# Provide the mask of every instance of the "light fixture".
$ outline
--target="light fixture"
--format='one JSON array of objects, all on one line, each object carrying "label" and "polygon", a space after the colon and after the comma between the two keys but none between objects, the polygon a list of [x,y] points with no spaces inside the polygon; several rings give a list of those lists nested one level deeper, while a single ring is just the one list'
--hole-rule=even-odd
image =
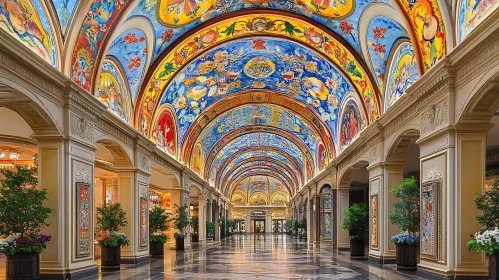
[{"label": "light fixture", "polygon": [[0,154],[0,158],[5,158],[5,156],[6,156],[4,152],[1,152]]},{"label": "light fixture", "polygon": [[10,159],[12,160],[16,160],[18,159],[20,154],[18,153],[13,152],[11,153],[10,154]]}]

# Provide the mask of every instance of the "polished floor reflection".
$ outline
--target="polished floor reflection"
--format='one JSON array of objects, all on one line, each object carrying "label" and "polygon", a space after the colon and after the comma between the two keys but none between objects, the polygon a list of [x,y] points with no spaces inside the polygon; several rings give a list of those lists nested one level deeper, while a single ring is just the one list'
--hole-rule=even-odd
[{"label": "polished floor reflection", "polygon": [[209,243],[205,248],[196,248],[183,252],[167,251],[163,259],[152,259],[149,264],[140,266],[128,265],[123,265],[120,272],[102,272],[98,279],[256,279],[421,279],[414,276],[397,272],[394,265],[381,266],[370,264],[366,261],[349,261],[348,252],[332,252],[328,250],[323,250],[316,252],[307,246],[306,241],[300,241],[285,235],[256,234],[252,235],[236,235],[218,242]]}]

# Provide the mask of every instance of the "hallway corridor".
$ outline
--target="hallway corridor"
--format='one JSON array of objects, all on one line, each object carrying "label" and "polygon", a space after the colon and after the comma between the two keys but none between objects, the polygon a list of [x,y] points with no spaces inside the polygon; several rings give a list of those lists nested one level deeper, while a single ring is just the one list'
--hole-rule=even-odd
[{"label": "hallway corridor", "polygon": [[202,279],[421,279],[410,275],[397,272],[394,265],[384,266],[385,267],[370,264],[366,261],[349,261],[348,252],[333,253],[324,251],[316,252],[307,248],[307,243],[286,235],[253,234],[251,235],[235,235],[220,242],[210,243],[203,249],[197,248],[183,252],[176,252],[172,250],[165,252],[164,261],[151,259],[150,264],[141,266],[122,265],[121,271],[113,272],[106,272],[99,274],[100,279]]}]

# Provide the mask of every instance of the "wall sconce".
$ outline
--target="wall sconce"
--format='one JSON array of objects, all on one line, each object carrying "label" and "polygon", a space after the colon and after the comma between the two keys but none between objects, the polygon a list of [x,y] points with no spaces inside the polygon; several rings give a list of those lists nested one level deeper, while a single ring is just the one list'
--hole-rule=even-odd
[{"label": "wall sconce", "polygon": [[317,210],[316,209],[316,205],[314,203],[313,207],[313,211]]},{"label": "wall sconce", "polygon": [[6,156],[4,152],[1,152],[0,154],[0,158],[5,158],[5,156]]}]

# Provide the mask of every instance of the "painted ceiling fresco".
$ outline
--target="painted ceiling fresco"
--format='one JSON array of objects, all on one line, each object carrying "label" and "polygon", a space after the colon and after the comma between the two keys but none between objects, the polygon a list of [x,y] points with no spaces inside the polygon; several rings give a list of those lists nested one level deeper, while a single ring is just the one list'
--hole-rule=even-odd
[{"label": "painted ceiling fresco", "polygon": [[304,176],[301,169],[299,168],[297,164],[290,156],[286,156],[276,151],[266,150],[250,150],[244,152],[236,153],[232,160],[228,159],[221,168],[219,172],[213,167],[210,173],[210,178],[217,178],[211,182],[216,186],[219,186],[220,180],[223,178],[225,178],[229,171],[242,162],[249,159],[256,158],[254,159],[263,158],[269,158],[281,163],[296,173],[294,173],[303,183]]},{"label": "painted ceiling fresco", "polygon": [[[238,151],[247,147],[251,147],[266,146],[273,147],[282,151],[292,156],[300,164],[300,168],[303,169],[303,160],[304,156],[302,151],[294,143],[283,137],[275,134],[265,133],[249,133],[237,138],[229,143],[217,154],[212,163],[208,162],[206,167],[209,171],[211,165],[216,169],[214,170],[219,170],[219,168],[228,157]],[[209,178],[212,180],[215,178]]]},{"label": "painted ceiling fresco", "polygon": [[458,40],[461,41],[465,39],[471,32],[474,28],[489,16],[493,12],[499,7],[499,0],[461,0],[459,10],[459,15],[458,19],[459,23],[459,27]]},{"label": "painted ceiling fresco", "polygon": [[248,205],[252,206],[265,205],[284,205],[289,201],[290,195],[289,190],[278,180],[272,177],[259,175],[257,176],[251,176],[237,182],[231,187],[232,197],[232,202],[239,206],[243,206]]},{"label": "painted ceiling fresco", "polygon": [[79,3],[79,0],[52,0],[52,3],[56,11],[58,20],[61,30],[62,35],[65,36],[68,30],[68,28],[73,18],[74,14],[75,11]]},{"label": "painted ceiling fresco", "polygon": [[205,155],[212,149],[216,142],[229,132],[244,126],[255,125],[264,125],[275,126],[286,130],[294,135],[304,143],[310,150],[314,154],[316,154],[318,143],[320,140],[319,136],[313,133],[308,124],[303,121],[300,117],[287,110],[277,106],[261,105],[245,105],[247,106],[238,107],[219,116],[206,127],[200,137]]},{"label": "painted ceiling fresco", "polygon": [[[212,50],[193,61],[181,72],[175,78],[165,91],[161,103],[174,104],[179,122],[179,131],[181,144],[187,131],[192,123],[204,109],[225,96],[249,89],[262,89],[280,91],[290,94],[295,98],[309,105],[318,113],[331,129],[331,134],[335,136],[338,106],[345,94],[354,90],[341,71],[332,63],[299,44],[285,40],[265,37],[257,40],[243,39],[231,42]],[[263,119],[253,119],[254,121],[264,123]]]},{"label": "painted ceiling fresco", "polygon": [[388,82],[385,95],[385,110],[395,103],[405,92],[407,88],[415,82],[419,77],[417,64],[412,45],[409,43],[402,43],[397,49],[395,53],[387,80]]},{"label": "painted ceiling fresco", "polygon": [[[305,68],[303,71],[290,69],[282,73],[276,71],[285,66],[266,56],[262,61],[252,60],[250,65],[261,65],[271,71],[269,77],[263,73],[257,74],[247,70],[240,69],[233,74],[242,74],[255,82],[248,85],[242,80],[238,83],[237,75],[232,79],[225,79],[223,83],[209,91],[207,87],[192,91],[187,90],[184,95],[190,92],[193,99],[201,98],[205,95],[218,97],[236,88],[251,86],[253,88],[264,88],[270,86],[263,80],[275,78],[276,73],[283,74],[291,70],[289,74],[281,78],[281,83],[272,87],[287,87],[291,95],[300,90],[296,87],[304,87],[309,96],[308,100],[323,110],[322,114],[326,119],[331,118],[331,113],[318,104],[328,102],[335,105],[334,95],[330,95],[328,86],[336,88],[337,84],[342,84],[343,77],[333,75],[335,69],[327,70],[332,71],[330,83],[326,84],[314,77],[310,77],[304,81],[302,86],[294,82],[301,78],[299,74],[305,71],[314,73],[316,68],[306,69],[305,61],[300,61],[300,54],[309,61],[311,56],[318,56],[309,50],[296,54],[292,49],[290,54],[282,50],[278,52],[272,45],[270,41],[277,41],[277,47],[284,49],[289,47],[299,48],[291,39],[296,40],[327,56],[351,82],[350,89],[358,92],[365,107],[370,120],[376,119],[379,115],[380,109],[379,98],[372,81],[364,64],[360,63],[356,55],[346,48],[337,40],[324,32],[313,29],[308,23],[293,18],[271,15],[267,17],[252,15],[247,15],[240,18],[234,17],[189,37],[179,44],[157,64],[153,74],[145,82],[143,96],[139,96],[140,103],[136,109],[136,121],[140,132],[148,136],[151,117],[160,99],[164,102],[175,102],[176,98],[172,95],[171,88],[182,88],[180,82],[184,77],[192,83],[210,84],[218,80],[198,79],[189,79],[182,73],[178,74],[180,69],[188,69],[180,72],[197,71],[192,69],[192,59],[197,56],[194,63],[199,63],[204,58],[209,56],[211,62],[204,64],[198,76],[214,71],[225,72],[225,65],[232,65],[232,62],[239,62],[238,55],[244,56],[246,49],[252,55],[254,51],[268,52],[270,56],[284,55],[278,62],[296,61],[298,69]],[[204,50],[209,47],[218,45],[222,42],[248,36],[257,36],[259,40],[241,39],[234,44],[252,43],[240,52],[241,47],[232,50],[236,52],[222,51],[215,57],[216,51],[211,51],[207,54]],[[187,109],[190,105],[187,101],[187,95],[177,101],[178,105]],[[263,39],[265,34],[280,36],[287,39]],[[195,101],[195,108],[203,104]],[[220,63],[224,68],[219,68]],[[190,113],[186,112],[189,119]]]},{"label": "painted ceiling fresco", "polygon": [[127,123],[129,121],[131,106],[130,101],[128,98],[129,94],[123,77],[119,72],[115,63],[109,61],[105,61],[102,68],[99,86],[97,92],[96,97],[114,113]]},{"label": "painted ceiling fresco", "polygon": [[368,48],[371,64],[373,68],[376,80],[380,89],[380,92],[384,93],[384,80],[385,78],[387,65],[389,61],[389,55],[395,41],[401,38],[409,38],[404,28],[392,20],[386,17],[376,17],[370,22],[368,29],[368,41],[367,39]]},{"label": "painted ceiling fresco", "polygon": [[53,66],[57,67],[57,56],[53,33],[46,10],[41,1],[35,0],[0,0],[0,27],[17,39],[25,46],[31,50]]},{"label": "painted ceiling fresco", "polygon": [[114,57],[119,61],[125,72],[128,86],[130,90],[132,103],[135,104],[143,74],[144,68],[146,64],[148,50],[147,45],[147,38],[141,30],[127,30],[114,40],[111,44],[106,56],[110,56]]},{"label": "painted ceiling fresco", "polygon": [[[281,205],[290,195],[274,194],[273,182],[299,188],[356,140],[364,129],[397,101],[416,80],[444,57],[458,43],[464,39],[499,6],[499,0],[457,0],[455,15],[448,14],[450,9],[438,6],[439,0],[174,0],[104,0],[78,1],[0,0],[0,27],[55,68],[62,70],[77,84],[95,96],[122,120],[130,124],[168,154],[188,166],[202,177],[222,189],[246,176],[247,188],[237,199],[250,204]],[[269,191],[251,193],[250,184],[266,180]]]}]

